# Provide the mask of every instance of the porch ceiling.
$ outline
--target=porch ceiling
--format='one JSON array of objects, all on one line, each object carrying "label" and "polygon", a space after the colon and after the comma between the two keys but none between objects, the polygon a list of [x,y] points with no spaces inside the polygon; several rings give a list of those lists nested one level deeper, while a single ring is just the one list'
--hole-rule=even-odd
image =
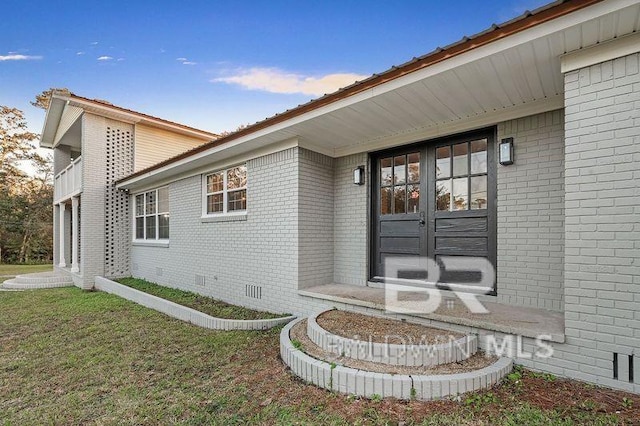
[{"label": "porch ceiling", "polygon": [[564,85],[561,64],[562,55],[633,33],[640,29],[640,2],[636,0],[607,0],[514,34],[506,36],[458,55],[446,58],[429,66],[306,112],[302,114],[183,158],[179,158],[123,180],[117,185],[122,188],[135,189],[198,173],[198,169],[241,157],[273,144],[296,140],[299,145],[332,157],[337,157],[359,152],[367,152],[488,126],[498,122],[562,108],[564,104]]},{"label": "porch ceiling", "polygon": [[501,120],[563,107],[564,83],[560,64],[562,55],[630,34],[640,29],[640,4],[635,4],[617,11],[510,47],[390,90],[374,90],[371,97],[291,127],[287,131],[287,136],[300,138],[302,146],[306,142],[310,148],[318,148],[328,155],[337,156],[383,148],[488,125]]}]

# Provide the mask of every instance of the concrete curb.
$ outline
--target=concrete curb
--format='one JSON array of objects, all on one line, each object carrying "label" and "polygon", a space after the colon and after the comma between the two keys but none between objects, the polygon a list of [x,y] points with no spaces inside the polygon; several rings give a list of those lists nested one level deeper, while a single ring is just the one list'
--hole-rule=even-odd
[{"label": "concrete curb", "polygon": [[337,365],[313,358],[293,346],[289,334],[292,327],[302,320],[302,318],[291,322],[284,327],[280,334],[280,349],[282,359],[286,365],[290,367],[293,373],[304,380],[324,389],[370,398],[376,396],[402,399],[433,400],[488,388],[496,384],[507,374],[512,370],[513,362],[510,358],[501,358],[490,366],[471,372],[455,374],[437,375],[396,375],[364,371]]},{"label": "concrete curb", "polygon": [[295,319],[295,316],[290,316],[272,319],[252,320],[238,320],[219,318],[214,317],[193,309],[132,288],[96,275],[95,280],[95,288],[108,293],[117,295],[146,307],[156,310],[170,316],[193,324],[205,328],[219,330],[265,330],[280,325],[285,324]]},{"label": "concrete curb", "polygon": [[411,342],[406,344],[392,344],[372,342],[367,340],[352,339],[333,334],[321,327],[317,322],[317,317],[328,310],[316,314],[309,317],[307,323],[307,334],[310,340],[325,351],[355,359],[400,366],[426,366],[430,367],[465,360],[476,353],[478,349],[478,341],[476,335],[466,335],[459,339],[451,340],[444,343],[432,345],[427,344],[423,345]]}]

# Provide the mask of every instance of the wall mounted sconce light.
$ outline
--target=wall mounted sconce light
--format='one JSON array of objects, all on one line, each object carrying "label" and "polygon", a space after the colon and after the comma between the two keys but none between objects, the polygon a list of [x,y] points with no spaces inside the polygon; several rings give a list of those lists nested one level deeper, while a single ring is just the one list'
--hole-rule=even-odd
[{"label": "wall mounted sconce light", "polygon": [[359,185],[363,185],[365,177],[364,176],[364,166],[359,166],[353,170],[353,178],[354,184]]},{"label": "wall mounted sconce light", "polygon": [[502,139],[499,145],[499,163],[502,165],[510,165],[514,163],[514,149],[513,138],[511,137]]}]

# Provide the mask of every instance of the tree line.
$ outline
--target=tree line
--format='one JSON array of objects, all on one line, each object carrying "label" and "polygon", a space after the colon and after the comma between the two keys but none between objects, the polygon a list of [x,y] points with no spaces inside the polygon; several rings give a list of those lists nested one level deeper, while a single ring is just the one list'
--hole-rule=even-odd
[{"label": "tree line", "polygon": [[[51,263],[53,256],[53,177],[52,160],[50,156],[43,156],[36,152],[36,145],[39,135],[29,131],[23,112],[19,109],[0,105],[0,263]],[[49,90],[38,95],[32,105],[46,109],[51,91]],[[25,166],[32,172],[26,173]]]}]

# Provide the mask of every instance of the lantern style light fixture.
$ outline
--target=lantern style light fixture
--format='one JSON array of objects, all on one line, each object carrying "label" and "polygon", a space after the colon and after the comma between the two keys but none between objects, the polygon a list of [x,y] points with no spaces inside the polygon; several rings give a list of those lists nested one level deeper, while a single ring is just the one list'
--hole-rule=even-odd
[{"label": "lantern style light fixture", "polygon": [[499,145],[499,163],[502,165],[510,165],[514,163],[514,149],[513,138],[511,137],[502,139]]},{"label": "lantern style light fixture", "polygon": [[365,177],[364,176],[364,166],[359,166],[353,170],[353,180],[354,184],[359,185],[363,185]]}]

